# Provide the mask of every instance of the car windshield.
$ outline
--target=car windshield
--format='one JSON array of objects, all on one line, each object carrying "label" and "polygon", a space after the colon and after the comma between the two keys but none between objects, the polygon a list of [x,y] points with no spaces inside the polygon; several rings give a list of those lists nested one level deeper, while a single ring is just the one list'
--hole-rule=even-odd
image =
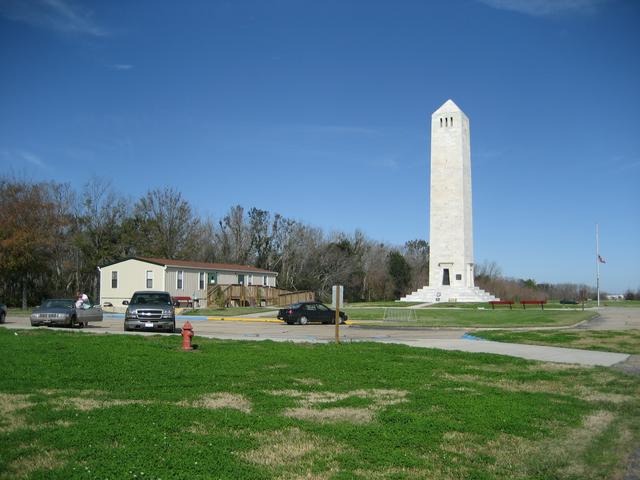
[{"label": "car windshield", "polygon": [[46,300],[42,303],[41,308],[73,308],[75,302],[71,299],[52,299],[50,300]]},{"label": "car windshield", "polygon": [[295,303],[297,304],[292,304],[287,307],[289,309],[297,309],[301,307],[301,304],[299,303]]},{"label": "car windshield", "polygon": [[137,293],[133,295],[130,304],[142,304],[165,305],[171,305],[171,299],[169,294],[165,293]]}]

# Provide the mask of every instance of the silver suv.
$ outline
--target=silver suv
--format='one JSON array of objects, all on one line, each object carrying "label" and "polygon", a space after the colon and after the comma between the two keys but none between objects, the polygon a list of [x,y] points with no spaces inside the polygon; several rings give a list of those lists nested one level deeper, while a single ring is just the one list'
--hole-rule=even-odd
[{"label": "silver suv", "polygon": [[175,309],[169,292],[153,291],[140,291],[134,293],[130,301],[123,301],[123,305],[128,305],[125,315],[124,326],[124,331],[137,330],[160,331],[171,333],[175,332]]}]

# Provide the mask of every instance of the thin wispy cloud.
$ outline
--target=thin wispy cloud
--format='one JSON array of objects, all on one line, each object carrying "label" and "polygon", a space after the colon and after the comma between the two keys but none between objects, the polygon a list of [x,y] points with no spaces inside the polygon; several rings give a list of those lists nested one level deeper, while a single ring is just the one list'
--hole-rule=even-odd
[{"label": "thin wispy cloud", "polygon": [[616,163],[616,172],[623,172],[631,170],[640,169],[640,159],[634,158],[636,159],[627,159],[620,157],[613,157],[613,163]]},{"label": "thin wispy cloud", "polygon": [[395,170],[399,168],[399,163],[396,157],[387,157],[386,158],[382,158],[371,161],[372,166],[379,168]]},{"label": "thin wispy cloud", "polygon": [[60,32],[93,36],[98,37],[104,36],[109,33],[94,21],[92,12],[75,4],[68,0],[0,0],[0,15],[11,20],[28,24],[37,27]]},{"label": "thin wispy cloud", "polygon": [[0,151],[0,155],[4,160],[8,162],[27,163],[34,165],[38,167],[47,169],[48,167],[44,161],[37,155],[31,152],[25,150],[19,149],[4,149]]},{"label": "thin wispy cloud", "polygon": [[122,71],[130,70],[134,68],[134,66],[130,64],[114,64],[110,66],[112,69]]},{"label": "thin wispy cloud", "polygon": [[482,3],[493,8],[515,12],[533,16],[552,16],[566,14],[595,14],[600,6],[611,0],[476,0]]}]

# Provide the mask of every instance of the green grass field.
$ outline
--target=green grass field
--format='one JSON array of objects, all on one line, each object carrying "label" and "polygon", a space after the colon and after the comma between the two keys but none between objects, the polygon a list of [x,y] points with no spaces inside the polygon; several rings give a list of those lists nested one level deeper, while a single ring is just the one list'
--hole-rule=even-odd
[{"label": "green grass field", "polygon": [[477,336],[490,340],[513,343],[521,343],[543,345],[559,346],[592,350],[607,351],[634,354],[640,354],[640,330],[622,330],[618,331],[608,330],[569,331],[563,330],[558,331],[500,332],[480,332]]},{"label": "green grass field", "polygon": [[[512,310],[506,309],[493,310],[489,309],[442,309],[424,308],[426,309],[415,309],[416,321],[408,322],[384,322],[383,325],[442,327],[512,327],[535,326],[561,326],[572,325],[592,317],[597,313],[593,311],[570,311],[564,310],[516,309]],[[346,308],[350,320],[357,320],[379,325],[384,318],[385,308]]]},{"label": "green grass field", "polygon": [[501,356],[471,354],[367,343],[335,345],[216,341],[196,337],[196,352],[180,352],[178,336],[91,335],[81,333],[0,329],[0,350],[3,354],[3,373],[0,377],[0,478],[68,479],[72,478],[299,479],[472,479],[584,479],[623,478],[628,454],[640,439],[640,379],[611,370],[538,363]]}]

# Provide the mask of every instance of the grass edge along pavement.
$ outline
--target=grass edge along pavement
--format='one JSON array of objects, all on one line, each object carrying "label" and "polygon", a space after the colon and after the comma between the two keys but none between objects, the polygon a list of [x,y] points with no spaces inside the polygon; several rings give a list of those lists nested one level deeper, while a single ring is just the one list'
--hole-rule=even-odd
[{"label": "grass edge along pavement", "polygon": [[570,326],[592,318],[598,314],[595,310],[576,311],[572,310],[547,310],[534,309],[522,310],[516,309],[512,310],[506,309],[495,310],[487,309],[436,309],[432,308],[414,309],[417,320],[400,322],[390,321],[381,322],[384,317],[384,309],[355,309],[345,308],[350,321],[361,324],[402,326],[487,328],[494,327],[506,328],[511,327],[551,327]]},{"label": "grass edge along pavement", "polygon": [[546,330],[544,331],[489,331],[475,332],[475,336],[488,340],[502,342],[584,349],[588,350],[625,353],[635,355],[640,355],[640,330],[579,330],[575,331],[563,330]]},{"label": "grass edge along pavement", "polygon": [[5,478],[27,477],[50,478],[262,478],[570,478],[591,479],[624,476],[626,459],[640,439],[640,379],[607,369],[539,363],[494,355],[472,354],[369,343],[326,345],[228,341],[194,338],[200,347],[195,353],[180,352],[175,337],[159,336],[82,335],[42,330],[14,331],[0,329],[0,349],[5,355],[5,372],[0,378],[0,470]]}]

